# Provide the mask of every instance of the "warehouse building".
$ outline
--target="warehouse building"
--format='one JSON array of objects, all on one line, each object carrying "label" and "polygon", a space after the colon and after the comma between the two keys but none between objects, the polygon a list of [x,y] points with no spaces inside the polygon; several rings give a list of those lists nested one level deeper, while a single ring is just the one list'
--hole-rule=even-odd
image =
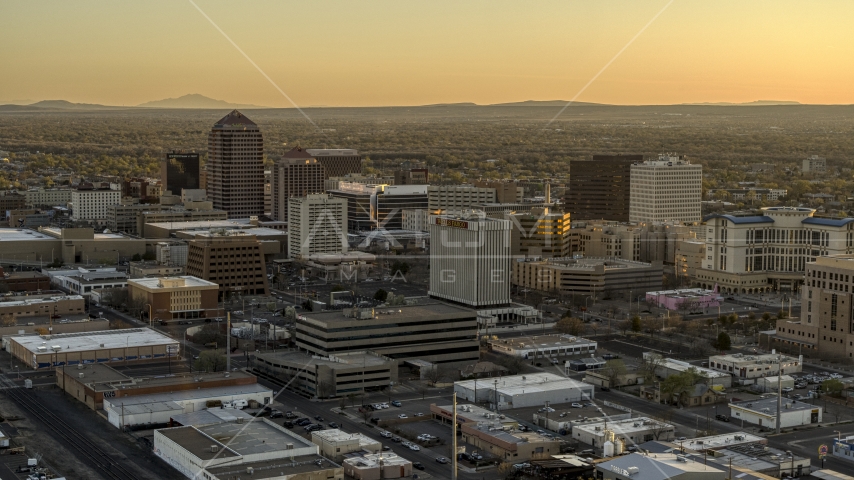
[{"label": "warehouse building", "polygon": [[455,382],[454,390],[460,398],[470,402],[481,403],[488,402],[494,405],[497,391],[498,407],[502,409],[519,408],[544,405],[548,403],[555,404],[576,402],[584,400],[592,400],[594,396],[594,387],[588,384],[553,374],[549,373],[533,373],[535,374],[519,375],[498,378],[496,382],[471,380]]},{"label": "warehouse building", "polygon": [[719,385],[728,388],[732,386],[732,377],[727,373],[693,365],[687,362],[682,361],[669,358],[662,358],[661,355],[651,352],[643,352],[643,358],[656,357],[659,359],[656,364],[655,373],[658,377],[665,379],[671,375],[683,373],[688,370],[691,369],[706,379],[706,383],[710,386]]},{"label": "warehouse building", "polygon": [[498,423],[486,422],[466,423],[461,426],[462,438],[463,442],[470,444],[479,450],[501,459],[505,462],[524,462],[536,457],[541,459],[560,452],[561,439],[549,437],[530,431],[523,432],[516,430],[505,429]]},{"label": "warehouse building", "polygon": [[246,423],[238,421],[200,427],[188,426],[154,430],[154,451],[157,456],[190,479],[203,478],[207,480],[229,480],[240,477],[262,480],[266,479],[287,480],[343,480],[343,467],[318,455],[318,447],[266,418]]},{"label": "warehouse building", "polygon": [[[775,428],[777,415],[777,396],[769,398],[736,402],[729,403],[732,420],[740,420],[763,427]],[[780,418],[781,429],[821,423],[823,407],[792,399],[783,399]]]},{"label": "warehouse building", "polygon": [[732,375],[740,384],[751,384],[760,378],[778,374],[778,370],[784,374],[798,373],[802,371],[802,357],[793,357],[785,355],[780,356],[778,366],[778,354],[747,355],[740,353],[716,355],[709,357],[709,368]]},{"label": "warehouse building", "polygon": [[311,438],[312,442],[319,447],[320,454],[338,463],[350,454],[359,452],[372,453],[379,453],[382,448],[382,444],[378,441],[359,433],[347,433],[337,429],[315,431],[311,432]]},{"label": "warehouse building", "polygon": [[113,399],[186,390],[202,390],[213,388],[251,385],[257,383],[257,378],[253,375],[240,371],[208,373],[179,374],[164,376],[133,376],[119,371],[105,364],[93,363],[91,364],[79,364],[73,368],[62,368],[57,370],[56,385],[67,393],[93,410],[102,409],[104,398]]},{"label": "warehouse building", "polygon": [[551,292],[558,292],[563,295],[587,295],[600,296],[618,292],[659,290],[662,286],[663,264],[659,261],[648,263],[614,258],[572,257],[570,258],[553,258],[545,260],[535,259],[518,259],[512,263],[511,281],[515,285],[525,288]]},{"label": "warehouse building", "polygon": [[251,384],[201,389],[180,390],[153,394],[130,396],[112,396],[103,398],[103,409],[109,422],[118,428],[146,425],[154,426],[167,424],[173,416],[185,413],[191,413],[238,400],[244,400],[248,403],[256,402],[260,405],[270,404],[273,394],[271,390],[256,383]]},{"label": "warehouse building", "polygon": [[172,338],[147,328],[128,329],[49,335],[18,335],[3,337],[3,347],[22,362],[36,369],[96,363],[113,363],[124,364],[180,357],[180,342]]}]

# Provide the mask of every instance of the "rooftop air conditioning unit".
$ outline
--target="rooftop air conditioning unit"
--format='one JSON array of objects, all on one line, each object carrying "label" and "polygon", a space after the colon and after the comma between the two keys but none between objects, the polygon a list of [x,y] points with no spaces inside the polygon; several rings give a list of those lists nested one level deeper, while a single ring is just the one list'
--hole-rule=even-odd
[{"label": "rooftop air conditioning unit", "polygon": [[252,467],[247,467],[246,469],[246,473],[249,475],[253,475],[254,473],[254,468]]},{"label": "rooftop air conditioning unit", "polygon": [[214,453],[218,451],[218,445],[211,445],[210,447],[210,451]]},{"label": "rooftop air conditioning unit", "polygon": [[630,476],[633,475],[638,474],[639,472],[639,468],[635,466],[631,466],[633,467],[629,467],[627,470]]},{"label": "rooftop air conditioning unit", "polygon": [[79,379],[80,378],[84,378],[84,372],[83,374],[82,372],[78,374]]},{"label": "rooftop air conditioning unit", "polygon": [[84,365],[81,363],[77,365],[77,369],[80,370],[84,369]]},{"label": "rooftop air conditioning unit", "polygon": [[289,443],[287,444],[286,445],[286,450],[292,450],[294,449],[294,445],[293,443]]}]

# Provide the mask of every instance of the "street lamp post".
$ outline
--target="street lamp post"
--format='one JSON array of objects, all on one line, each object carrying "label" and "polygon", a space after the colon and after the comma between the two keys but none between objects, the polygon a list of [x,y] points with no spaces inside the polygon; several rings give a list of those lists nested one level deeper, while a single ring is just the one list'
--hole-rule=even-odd
[{"label": "street lamp post", "polygon": [[152,324],[152,307],[150,303],[147,303],[143,305],[144,307],[147,306],[149,310],[149,325],[151,328]]}]

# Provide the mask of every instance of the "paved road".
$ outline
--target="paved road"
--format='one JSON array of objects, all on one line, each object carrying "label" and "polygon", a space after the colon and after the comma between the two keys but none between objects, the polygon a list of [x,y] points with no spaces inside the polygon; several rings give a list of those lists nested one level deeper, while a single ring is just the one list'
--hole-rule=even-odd
[{"label": "paved road", "polygon": [[[823,444],[828,446],[829,452],[832,448],[832,439],[838,435],[833,431],[840,430],[842,438],[848,435],[854,435],[854,425],[843,425],[838,427],[822,427],[809,430],[801,430],[777,436],[773,435],[768,437],[769,444],[783,450],[789,450],[798,455],[810,458],[814,468],[822,465],[818,457],[818,447]],[[824,468],[832,469],[838,472],[849,472],[854,471],[854,465],[850,461],[838,458],[829,453],[824,462]]]}]

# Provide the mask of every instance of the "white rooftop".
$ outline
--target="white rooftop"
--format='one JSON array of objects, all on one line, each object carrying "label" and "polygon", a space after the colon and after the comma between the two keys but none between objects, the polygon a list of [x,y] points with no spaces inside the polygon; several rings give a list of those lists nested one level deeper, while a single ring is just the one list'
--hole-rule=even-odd
[{"label": "white rooftop", "polygon": [[79,295],[69,295],[67,296],[57,296],[44,298],[32,298],[16,301],[0,302],[0,307],[24,306],[27,305],[50,304],[58,301],[69,300],[83,300],[83,297]]},{"label": "white rooftop", "polygon": [[574,423],[573,428],[597,435],[603,434],[605,428],[612,431],[616,434],[628,435],[629,434],[649,430],[653,428],[657,425],[662,425],[666,427],[672,425],[645,417],[639,417],[630,419],[616,420],[602,420],[595,422]]},{"label": "white rooftop", "polygon": [[[496,390],[505,395],[513,395],[526,393],[551,391],[572,388],[585,388],[589,389],[593,387],[588,384],[561,376],[549,373],[536,373],[532,374],[499,377]],[[475,389],[475,380],[468,380],[454,383],[464,388]],[[481,379],[480,384],[480,388],[495,388],[495,384],[490,381],[485,382]]]},{"label": "white rooftop", "polygon": [[695,450],[712,449],[734,445],[748,443],[763,442],[765,438],[743,432],[734,432],[725,434],[695,438],[682,442],[682,446]]},{"label": "white rooftop", "polygon": [[375,446],[381,442],[377,441],[360,433],[350,433],[344,432],[338,429],[331,429],[327,430],[312,431],[312,440],[313,442],[315,437],[320,438],[329,443],[346,442],[357,440],[362,447],[369,446]]},{"label": "white rooftop", "polygon": [[151,225],[159,228],[163,228],[172,230],[197,229],[224,228],[235,228],[239,229],[252,228],[253,226],[248,218],[243,219],[215,220],[204,220],[173,222],[161,222],[149,223],[146,225]]},{"label": "white rooftop", "polygon": [[105,398],[104,401],[113,405],[123,404],[126,408],[130,405],[136,405],[174,402],[179,403],[183,401],[192,401],[200,399],[213,398],[219,399],[225,401],[233,400],[233,397],[259,393],[269,393],[272,397],[272,390],[257,383],[253,384],[232,386],[170,392],[153,394],[128,396],[110,399]]},{"label": "white rooftop", "polygon": [[[137,285],[154,290],[162,288],[173,288],[180,287],[184,288],[205,287],[214,287],[219,288],[218,284],[192,276],[178,276],[176,277],[163,277],[147,278],[129,279],[127,283],[130,285]],[[178,279],[183,280],[183,285],[169,285],[168,280]]]},{"label": "white rooftop", "polygon": [[54,240],[53,237],[28,229],[8,228],[0,228],[0,242],[5,241],[18,241],[41,240]]},{"label": "white rooftop", "polygon": [[395,465],[404,465],[411,462],[410,461],[391,452],[376,454],[370,454],[362,456],[345,459],[344,462],[361,468],[373,468],[378,467],[381,459],[384,466]]},{"label": "white rooftop", "polygon": [[135,328],[90,332],[58,334],[48,336],[34,335],[22,335],[10,337],[19,344],[34,353],[46,353],[38,351],[39,347],[46,347],[50,353],[53,346],[59,346],[62,352],[79,352],[112,348],[117,349],[131,347],[162,345],[179,345],[179,341],[148,328]]},{"label": "white rooftop", "polygon": [[[281,230],[264,227],[255,227],[251,228],[234,228],[230,229],[226,228],[226,231],[238,231],[242,234],[247,235],[253,235],[261,237],[266,236],[279,236],[286,235],[286,232]],[[211,227],[213,228],[186,230],[177,231],[177,233],[192,236],[199,236],[208,234],[210,230],[222,227]]]},{"label": "white rooftop", "polygon": [[691,368],[695,369],[699,374],[707,378],[716,378],[729,377],[730,375],[726,373],[690,364],[690,363],[678,360],[668,358],[664,358],[663,362],[660,366],[669,369],[684,372]]}]

